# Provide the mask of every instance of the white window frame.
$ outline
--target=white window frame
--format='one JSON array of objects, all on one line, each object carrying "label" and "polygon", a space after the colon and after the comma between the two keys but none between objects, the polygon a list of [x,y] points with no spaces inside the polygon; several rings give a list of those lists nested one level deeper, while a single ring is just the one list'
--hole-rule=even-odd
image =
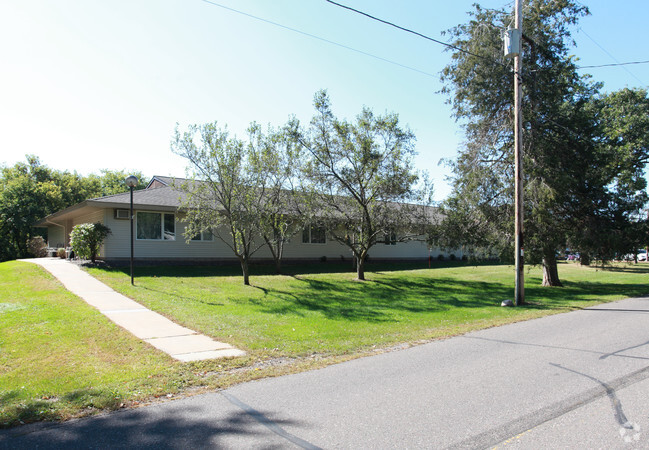
[{"label": "white window frame", "polygon": [[[135,211],[135,237],[137,241],[144,241],[167,242],[174,242],[176,239],[177,222],[175,213],[160,211]],[[142,238],[138,237],[138,231],[137,224],[139,220],[139,213],[151,214],[155,214],[159,215],[160,219],[160,238]],[[173,217],[174,229],[172,238],[165,238],[165,215],[169,215]]]}]

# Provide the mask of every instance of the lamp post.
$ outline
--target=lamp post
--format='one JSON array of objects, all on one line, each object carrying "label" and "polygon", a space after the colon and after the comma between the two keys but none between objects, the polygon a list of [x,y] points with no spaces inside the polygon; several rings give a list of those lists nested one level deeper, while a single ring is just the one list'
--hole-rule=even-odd
[{"label": "lamp post", "polygon": [[134,215],[133,210],[133,193],[134,187],[136,187],[138,183],[138,178],[132,175],[125,179],[125,184],[129,187],[130,191],[130,266],[131,284],[134,285],[134,236],[133,219]]}]

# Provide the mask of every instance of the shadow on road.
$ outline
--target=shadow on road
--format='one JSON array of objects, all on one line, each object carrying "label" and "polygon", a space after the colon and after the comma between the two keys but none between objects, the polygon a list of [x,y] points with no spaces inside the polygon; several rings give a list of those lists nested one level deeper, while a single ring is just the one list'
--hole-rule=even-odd
[{"label": "shadow on road", "polygon": [[[276,413],[266,411],[253,414],[229,399],[227,400],[237,408],[228,407],[226,412],[213,407],[189,407],[181,401],[155,407],[121,411],[102,416],[87,418],[59,424],[36,424],[14,429],[0,431],[0,449],[31,448],[47,449],[80,448],[195,449],[200,448],[246,448],[261,440],[267,441],[269,447],[287,447],[292,443],[303,448],[318,448],[282,430],[282,426],[307,427],[304,423],[278,418]],[[225,404],[217,398],[218,405]]]}]

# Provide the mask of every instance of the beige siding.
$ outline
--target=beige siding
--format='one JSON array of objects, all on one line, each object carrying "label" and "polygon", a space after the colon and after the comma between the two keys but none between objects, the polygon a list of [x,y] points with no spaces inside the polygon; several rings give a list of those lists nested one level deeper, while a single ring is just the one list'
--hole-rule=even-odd
[{"label": "beige siding", "polygon": [[72,225],[73,226],[85,223],[89,223],[104,222],[104,210],[97,210],[97,211],[90,213],[74,218]]},{"label": "beige siding", "polygon": [[[208,259],[231,260],[235,258],[230,248],[223,242],[215,236],[213,241],[194,241],[186,242],[184,235],[186,223],[182,221],[182,216],[176,214],[176,237],[175,241],[155,240],[134,240],[134,254],[136,259],[190,259],[203,260]],[[311,259],[316,260],[324,257],[328,260],[351,259],[352,255],[350,250],[345,246],[336,242],[328,237],[326,244],[317,244],[303,243],[301,232],[291,237],[284,250],[284,259]],[[105,241],[101,254],[103,258],[111,259],[130,258],[130,220],[115,219],[113,209],[105,209],[101,221],[111,229],[112,233]],[[410,241],[393,245],[377,244],[369,250],[370,258],[385,259],[393,258],[398,259],[424,259],[429,257],[429,251],[426,243],[419,241]],[[269,259],[273,257],[265,244],[252,257],[256,259]],[[448,257],[449,254],[435,249],[430,254],[434,259],[441,253]],[[462,255],[462,251],[452,252],[459,259]],[[223,236],[227,238],[227,233],[224,229]],[[259,244],[263,243],[260,238]]]},{"label": "beige siding", "polygon": [[[192,258],[201,259],[230,259],[235,257],[226,245],[216,238],[212,241],[193,241],[186,243],[184,235],[186,224],[179,219],[179,215],[176,215],[176,239],[172,241],[162,240],[134,240],[134,254],[136,258],[188,259]],[[112,233],[106,240],[104,257],[109,259],[114,258],[130,258],[130,220],[114,219],[113,209],[107,209],[104,218],[105,224],[111,229]]]},{"label": "beige siding", "polygon": [[57,248],[65,247],[65,232],[64,227],[51,225],[52,226],[48,226],[48,247]]}]

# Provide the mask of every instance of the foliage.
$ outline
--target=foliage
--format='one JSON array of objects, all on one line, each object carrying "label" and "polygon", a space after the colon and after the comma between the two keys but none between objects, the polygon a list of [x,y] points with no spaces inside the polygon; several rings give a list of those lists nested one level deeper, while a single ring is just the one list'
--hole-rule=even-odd
[{"label": "foliage", "polygon": [[364,279],[364,265],[369,251],[375,243],[385,241],[385,236],[393,236],[396,241],[404,241],[420,235],[422,227],[427,221],[425,205],[430,203],[432,189],[427,185],[421,191],[415,188],[419,177],[413,166],[415,136],[411,131],[400,126],[397,114],[375,115],[369,108],[364,108],[353,123],[338,119],[333,115],[329,97],[325,91],[319,91],[313,96],[316,113],[307,129],[302,129],[295,118],[288,125],[289,134],[307,154],[308,159],[304,167],[305,189],[313,194],[317,211],[312,220],[317,224],[324,225],[333,239],[349,247],[356,260],[358,279]]},{"label": "foliage", "polygon": [[202,181],[183,184],[180,188],[187,194],[183,207],[187,209],[187,239],[204,231],[210,231],[230,248],[239,261],[242,269],[244,284],[249,284],[249,259],[264,243],[259,241],[259,219],[264,197],[258,191],[258,187],[263,185],[264,175],[250,170],[248,149],[242,140],[229,136],[227,128],[221,129],[216,122],[202,125],[190,125],[187,131],[181,134],[177,127],[175,133],[175,138],[172,142],[172,148],[175,153],[186,158],[191,163],[192,176]]},{"label": "foliage", "polygon": [[75,172],[59,171],[46,167],[36,156],[26,155],[26,163],[20,162],[11,167],[0,166],[0,261],[26,257],[30,254],[26,244],[29,239],[43,232],[33,227],[34,223],[53,213],[91,198],[128,191],[124,184],[124,172],[103,170],[102,176],[92,175],[85,177]]},{"label": "foliage", "polygon": [[102,169],[100,172],[100,176],[94,174],[89,176],[89,178],[98,180],[99,184],[100,184],[101,196],[106,196],[129,192],[129,188],[125,185],[125,180],[128,176],[133,175],[137,177],[140,183],[133,190],[140,190],[146,187],[145,179],[141,171],[127,170],[114,170]]},{"label": "foliage", "polygon": [[[528,262],[544,264],[544,285],[560,285],[554,253],[570,243],[585,253],[595,252],[608,257],[628,245],[626,237],[637,232],[636,220],[639,209],[646,201],[642,171],[646,161],[647,134],[640,131],[647,114],[645,91],[608,96],[599,94],[600,86],[579,75],[573,58],[569,55],[570,29],[589,10],[577,2],[566,0],[555,2],[532,0],[525,9],[523,41],[523,143],[525,256]],[[513,81],[510,63],[503,60],[501,33],[513,21],[509,11],[483,9],[477,4],[469,22],[449,31],[456,49],[453,53],[452,62],[443,70],[442,77],[457,119],[462,121],[467,140],[456,159],[450,163],[453,173],[453,192],[445,204],[446,221],[433,233],[433,239],[445,246],[466,244],[487,254],[513,255]],[[608,114],[608,108],[617,104],[613,109],[633,110],[634,115]],[[615,240],[605,240],[604,236],[618,236]]]},{"label": "foliage", "polygon": [[269,127],[267,132],[263,133],[260,126],[253,122],[249,128],[248,159],[248,170],[256,174],[257,186],[257,193],[263,201],[259,203],[258,220],[259,231],[274,260],[277,274],[281,272],[284,245],[293,235],[302,230],[309,219],[308,196],[299,186],[297,180],[299,176],[302,162],[299,150],[282,130],[275,130]]},{"label": "foliage", "polygon": [[589,116],[594,118],[600,131],[596,137],[598,145],[594,160],[584,161],[584,171],[595,169],[601,179],[600,198],[588,198],[589,202],[584,201],[582,207],[591,208],[589,212],[578,217],[568,235],[569,246],[580,252],[583,262],[585,258],[594,258],[607,261],[628,253],[635,253],[639,247],[647,245],[647,228],[646,213],[642,210],[648,199],[646,191],[647,184],[644,169],[649,158],[649,101],[646,90],[626,88],[609,94],[601,94],[592,99],[589,105]]},{"label": "foliage", "polygon": [[28,250],[30,254],[36,257],[43,257],[47,255],[47,245],[42,236],[36,236],[28,240],[27,244]]},{"label": "foliage", "polygon": [[84,259],[89,259],[95,264],[96,258],[99,254],[100,247],[107,236],[111,234],[111,230],[101,222],[95,223],[86,223],[75,225],[70,234],[70,244],[76,255]]}]

